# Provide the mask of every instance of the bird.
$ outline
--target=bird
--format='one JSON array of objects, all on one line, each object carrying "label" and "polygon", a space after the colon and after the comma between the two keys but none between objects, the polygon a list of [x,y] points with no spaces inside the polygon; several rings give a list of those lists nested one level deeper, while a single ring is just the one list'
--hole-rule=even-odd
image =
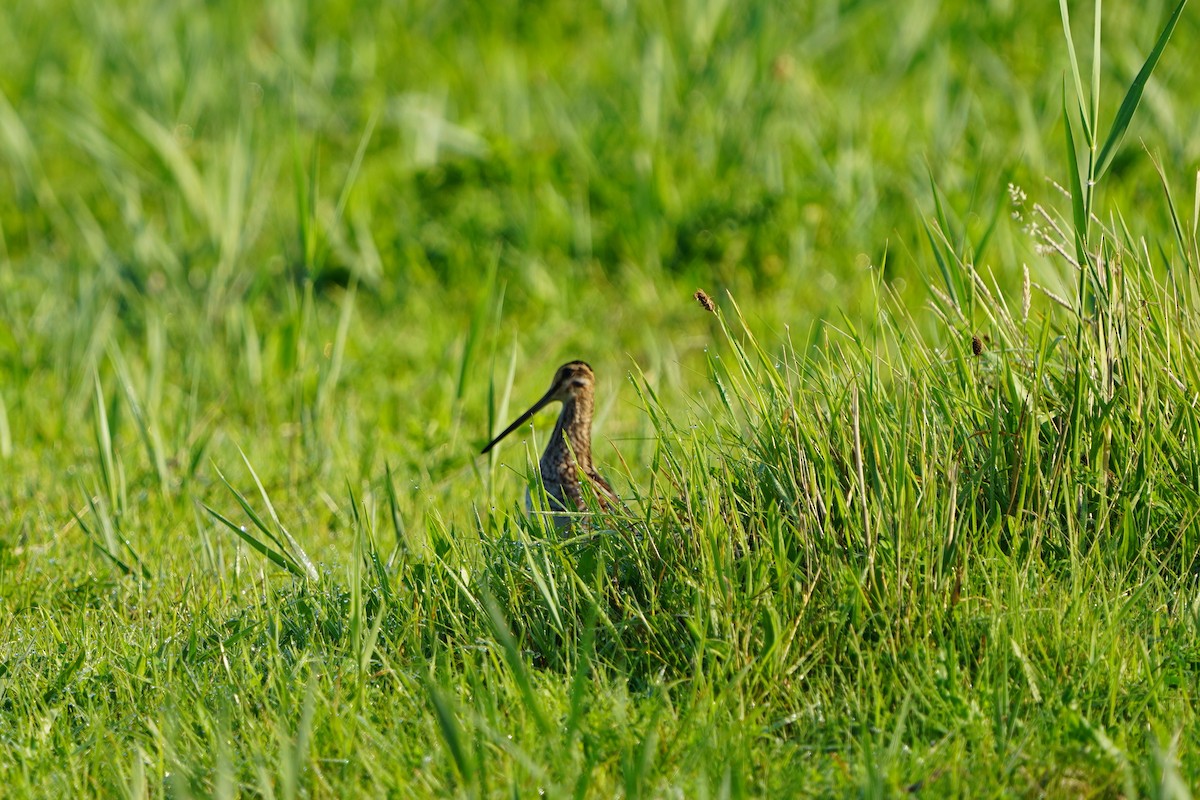
[{"label": "bird", "polygon": [[[557,422],[539,462],[540,476],[550,504],[554,524],[560,530],[569,526],[577,517],[572,512],[587,512],[583,480],[589,484],[601,508],[607,510],[620,507],[620,501],[610,484],[602,477],[593,465],[591,447],[591,430],[594,408],[595,375],[590,365],[582,361],[571,361],[558,368],[548,391],[542,397],[483,448],[480,454],[486,454],[503,439],[526,423],[534,414],[552,402],[560,402],[562,406]],[[533,511],[532,495],[526,491],[526,511]]]}]

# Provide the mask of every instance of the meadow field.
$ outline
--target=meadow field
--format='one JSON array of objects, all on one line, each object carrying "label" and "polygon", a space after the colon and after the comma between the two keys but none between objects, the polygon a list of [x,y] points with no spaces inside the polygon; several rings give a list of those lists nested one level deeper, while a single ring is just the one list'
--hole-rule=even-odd
[{"label": "meadow field", "polygon": [[[1200,783],[1200,130],[1200,16],[1184,3],[917,0],[494,2],[41,0],[0,9],[0,795],[7,797],[1089,797],[1187,798]],[[585,359],[598,375],[594,459],[629,507],[558,533],[522,506],[555,417],[548,410],[485,457],[479,448],[546,390],[558,364]]]}]

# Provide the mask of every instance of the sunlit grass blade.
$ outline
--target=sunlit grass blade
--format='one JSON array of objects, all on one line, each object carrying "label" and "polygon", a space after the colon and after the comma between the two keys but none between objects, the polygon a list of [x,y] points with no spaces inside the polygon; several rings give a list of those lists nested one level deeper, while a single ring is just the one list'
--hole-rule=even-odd
[{"label": "sunlit grass blade", "polygon": [[[998,199],[994,204],[992,211],[987,220],[987,225],[973,246],[973,253],[974,259],[977,263],[982,262],[986,255],[993,236],[999,228],[999,224],[1005,209],[1005,203]],[[1001,188],[1009,183],[1008,176],[1012,172],[1008,170],[998,183]]]},{"label": "sunlit grass blade", "polygon": [[1066,101],[1065,86],[1063,90],[1062,114],[1064,129],[1066,154],[1068,159],[1068,187],[1071,197],[1074,238],[1077,260],[1084,272],[1087,261],[1088,223],[1086,208],[1086,200],[1081,182],[1075,142]]},{"label": "sunlit grass blade", "polygon": [[119,493],[113,442],[105,400],[98,373],[93,370],[94,398],[94,434],[101,473],[102,483],[107,493],[109,502],[112,507],[119,507]]},{"label": "sunlit grass blade", "polygon": [[[1070,66],[1075,88],[1075,96],[1081,108],[1085,98],[1089,96],[1084,90],[1078,60],[1075,49],[1071,27],[1067,0],[1059,0],[1060,13]],[[1088,116],[1085,112],[1082,116],[1085,140],[1090,143],[1094,138],[1089,127]],[[1100,54],[1096,53],[1093,58],[1098,59]]]},{"label": "sunlit grass blade", "polygon": [[108,352],[128,407],[149,460],[154,466],[161,492],[165,493],[169,490],[170,477],[159,433],[156,426],[148,419],[146,411],[136,393],[123,356],[118,348],[114,346]]},{"label": "sunlit grass blade", "polygon": [[949,234],[948,221],[942,205],[941,197],[930,168],[927,172],[931,193],[934,201],[936,230],[927,218],[922,219],[923,228],[942,279],[947,294],[953,305],[953,310],[960,314],[964,313],[963,304],[965,300],[960,282],[952,272],[954,259],[952,249],[947,238]]},{"label": "sunlit grass blade", "polygon": [[627,753],[624,768],[624,789],[627,797],[639,797],[643,795],[644,782],[653,764],[659,742],[657,726],[664,707],[659,703],[655,708],[649,719],[644,733],[636,747]]},{"label": "sunlit grass blade", "polygon": [[342,219],[352,190],[358,178],[366,151],[371,140],[379,118],[379,111],[374,111],[369,118],[360,138],[345,179],[334,211],[335,220]]},{"label": "sunlit grass blade", "polygon": [[219,234],[215,225],[207,191],[199,169],[175,136],[161,123],[150,114],[136,107],[129,118],[130,125],[146,142],[163,164],[196,220],[210,232]]},{"label": "sunlit grass blade", "polygon": [[585,700],[587,689],[587,681],[592,664],[592,656],[596,635],[598,608],[593,604],[588,607],[582,637],[576,652],[576,662],[570,690],[569,712],[563,726],[565,738],[569,741],[577,732],[585,707]]},{"label": "sunlit grass blade", "polygon": [[[302,565],[309,578],[314,580],[318,578],[319,573],[305,551],[290,533],[280,520],[262,482],[254,469],[245,453],[239,447],[239,452],[242,456],[244,462],[276,527],[287,541],[288,551],[297,562]],[[249,512],[249,504],[238,494],[239,501]],[[255,515],[256,522],[267,533],[267,529]]]},{"label": "sunlit grass blade", "polygon": [[[403,518],[400,512],[398,499],[396,493],[395,482],[390,463],[386,463],[385,468],[385,490],[387,495],[389,516],[395,538],[394,556],[404,554],[408,550],[407,534]],[[389,557],[389,566],[392,561]]]},{"label": "sunlit grass blade", "polygon": [[463,743],[463,738],[459,724],[450,701],[430,678],[426,685],[427,694],[434,711],[440,733],[449,751],[460,778],[469,786],[474,783],[475,775],[474,765]]},{"label": "sunlit grass blade", "polygon": [[501,255],[497,252],[492,256],[479,292],[476,303],[468,324],[459,365],[458,376],[455,394],[457,400],[461,400],[468,384],[468,377],[475,368],[475,353],[486,323],[494,306],[496,310],[495,316],[498,320],[503,306],[503,288],[497,293],[496,289],[498,268]]},{"label": "sunlit grass blade", "polygon": [[[89,528],[81,516],[73,512],[72,516],[83,532],[92,543],[93,547],[110,561],[124,574],[128,576],[133,576],[138,574],[116,554],[116,548],[99,537]],[[89,508],[92,508],[91,499],[89,498]]]},{"label": "sunlit grass blade", "polygon": [[[294,800],[301,795],[307,768],[308,754],[312,732],[313,719],[316,707],[317,695],[316,675],[312,672],[309,676],[304,692],[304,697],[294,731],[291,729],[290,720],[277,726],[276,733],[279,758],[279,775],[283,800]],[[288,696],[286,702],[294,707],[296,700],[295,696]]]},{"label": "sunlit grass blade", "polygon": [[481,598],[493,634],[501,646],[505,660],[517,684],[526,709],[542,733],[549,733],[551,728],[534,692],[531,678],[517,643],[495,597],[485,589]]},{"label": "sunlit grass blade", "polygon": [[385,601],[391,601],[392,591],[385,564],[377,546],[374,525],[365,518],[361,505],[356,498],[352,486],[347,478],[346,484],[356,536],[356,545],[359,549],[361,557],[374,574],[375,580],[383,595]]},{"label": "sunlit grass blade", "polygon": [[0,459],[9,460],[13,454],[13,449],[11,429],[9,423],[7,407],[3,395],[0,393]]},{"label": "sunlit grass blade", "polygon": [[1193,212],[1191,231],[1191,249],[1193,267],[1200,263],[1200,170],[1197,170],[1194,189]]},{"label": "sunlit grass blade", "polygon": [[1154,47],[1128,89],[1114,119],[1112,125],[1098,156],[1095,174],[1097,180],[1105,174],[1111,163],[1139,104],[1146,85],[1150,78],[1173,32],[1186,4],[1187,0],[1180,0],[1162,30]]},{"label": "sunlit grass blade", "polygon": [[1180,254],[1187,261],[1190,255],[1185,236],[1170,186],[1170,182],[1163,165],[1158,158],[1151,156],[1151,161],[1159,178],[1164,196],[1164,201],[1171,220],[1172,228]]},{"label": "sunlit grass blade", "polygon": [[[91,517],[96,520],[99,527],[99,536],[92,532],[81,517],[73,512],[73,516],[84,532],[92,541],[93,545],[125,574],[147,580],[151,580],[151,574],[138,553],[126,537],[120,532],[118,524],[102,496],[89,493],[80,481],[80,489],[84,496]],[[117,554],[124,549],[133,563],[128,564]]]},{"label": "sunlit grass blade", "polygon": [[317,214],[320,158],[319,143],[312,143],[308,167],[305,168],[299,138],[294,130],[292,150],[293,176],[300,266],[309,279],[317,277],[323,268],[329,252],[329,243]]},{"label": "sunlit grass blade", "polygon": [[214,467],[220,480],[233,495],[254,526],[272,542],[282,552],[286,551],[286,545],[270,528],[241,492],[236,489],[225,477],[219,468]]},{"label": "sunlit grass blade", "polygon": [[[1095,0],[1094,7],[1093,30],[1091,87],[1090,106],[1086,109],[1081,108],[1081,116],[1087,119],[1085,134],[1089,153],[1090,175],[1094,181],[1096,174],[1095,168],[1096,138],[1099,132],[1100,97],[1102,53],[1102,0]],[[1079,101],[1082,107],[1082,96]]]},{"label": "sunlit grass blade", "polygon": [[244,526],[237,525],[206,504],[201,503],[205,510],[256,551],[278,566],[303,579],[309,577],[306,571],[299,566],[294,560],[284,553],[272,548],[246,530]]},{"label": "sunlit grass blade", "polygon": [[326,407],[330,397],[336,389],[342,372],[346,343],[354,311],[358,287],[358,277],[355,273],[351,278],[342,300],[338,324],[328,362],[328,367],[322,372],[318,386],[316,403],[318,410]]},{"label": "sunlit grass blade", "polygon": [[61,693],[79,672],[83,665],[87,656],[87,651],[81,648],[73,660],[63,665],[42,695],[41,701],[48,706],[57,703]]},{"label": "sunlit grass blade", "polygon": [[[518,354],[518,347],[515,340],[510,350],[508,369],[503,388],[498,399],[494,383],[494,376],[489,376],[488,407],[488,428],[480,440],[486,442],[497,432],[500,424],[509,418],[509,409],[515,384]],[[499,455],[495,449],[489,453],[488,461],[489,467],[495,466]]]}]

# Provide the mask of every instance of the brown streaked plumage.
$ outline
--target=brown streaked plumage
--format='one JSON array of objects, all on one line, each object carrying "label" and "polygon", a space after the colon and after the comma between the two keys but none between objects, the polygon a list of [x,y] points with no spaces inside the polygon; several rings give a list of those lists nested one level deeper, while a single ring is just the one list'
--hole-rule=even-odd
[{"label": "brown streaked plumage", "polygon": [[[546,394],[482,449],[485,455],[500,441],[526,423],[533,415],[551,402],[562,402],[562,410],[539,463],[540,474],[553,512],[587,511],[580,475],[586,477],[602,507],[606,508],[620,503],[611,486],[599,475],[592,462],[591,429],[594,407],[595,376],[590,366],[581,361],[572,361],[559,368]],[[553,518],[557,528],[571,524],[572,517],[568,514],[555,514]],[[527,508],[532,509],[532,498],[527,494]]]}]

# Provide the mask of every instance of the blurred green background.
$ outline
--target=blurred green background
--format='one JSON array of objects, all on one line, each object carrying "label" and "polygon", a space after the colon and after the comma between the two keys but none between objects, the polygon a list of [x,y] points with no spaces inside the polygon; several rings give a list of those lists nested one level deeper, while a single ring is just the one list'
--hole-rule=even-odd
[{"label": "blurred green background", "polygon": [[[577,357],[594,362],[610,399],[632,363],[666,384],[668,399],[692,390],[708,327],[687,298],[696,287],[739,297],[749,317],[803,345],[821,340],[823,321],[871,326],[880,294],[893,290],[919,310],[931,264],[923,222],[933,211],[932,178],[956,229],[946,233],[961,252],[1013,289],[1027,261],[1038,281],[1057,287],[1059,272],[1041,259],[1010,204],[1009,181],[1046,206],[1062,206],[1061,101],[1068,63],[1056,4],[830,2],[737,4],[699,1],[675,3],[233,3],[21,3],[0,14],[0,363],[12,448],[5,460],[22,492],[60,493],[30,467],[70,470],[83,458],[93,370],[108,371],[115,346],[164,412],[163,448],[175,459],[190,459],[197,440],[235,440],[247,448],[290,453],[291,474],[355,466],[354,477],[377,474],[384,458],[401,461],[427,481],[470,481],[470,452],[487,435],[483,388],[516,348],[519,403],[538,394],[558,363]],[[1187,43],[1197,35],[1196,15],[1187,13],[1154,79],[1107,186],[1129,214],[1163,215],[1153,171],[1139,141],[1170,165],[1196,164],[1200,143]],[[1102,78],[1112,110],[1170,9],[1154,3],[1107,8]],[[311,407],[337,331],[340,292],[353,280],[358,290],[335,391]],[[637,438],[638,417],[625,395],[606,433]],[[272,443],[292,423],[311,426],[301,449]],[[1081,58],[1087,63],[1091,9],[1077,9]]]}]

